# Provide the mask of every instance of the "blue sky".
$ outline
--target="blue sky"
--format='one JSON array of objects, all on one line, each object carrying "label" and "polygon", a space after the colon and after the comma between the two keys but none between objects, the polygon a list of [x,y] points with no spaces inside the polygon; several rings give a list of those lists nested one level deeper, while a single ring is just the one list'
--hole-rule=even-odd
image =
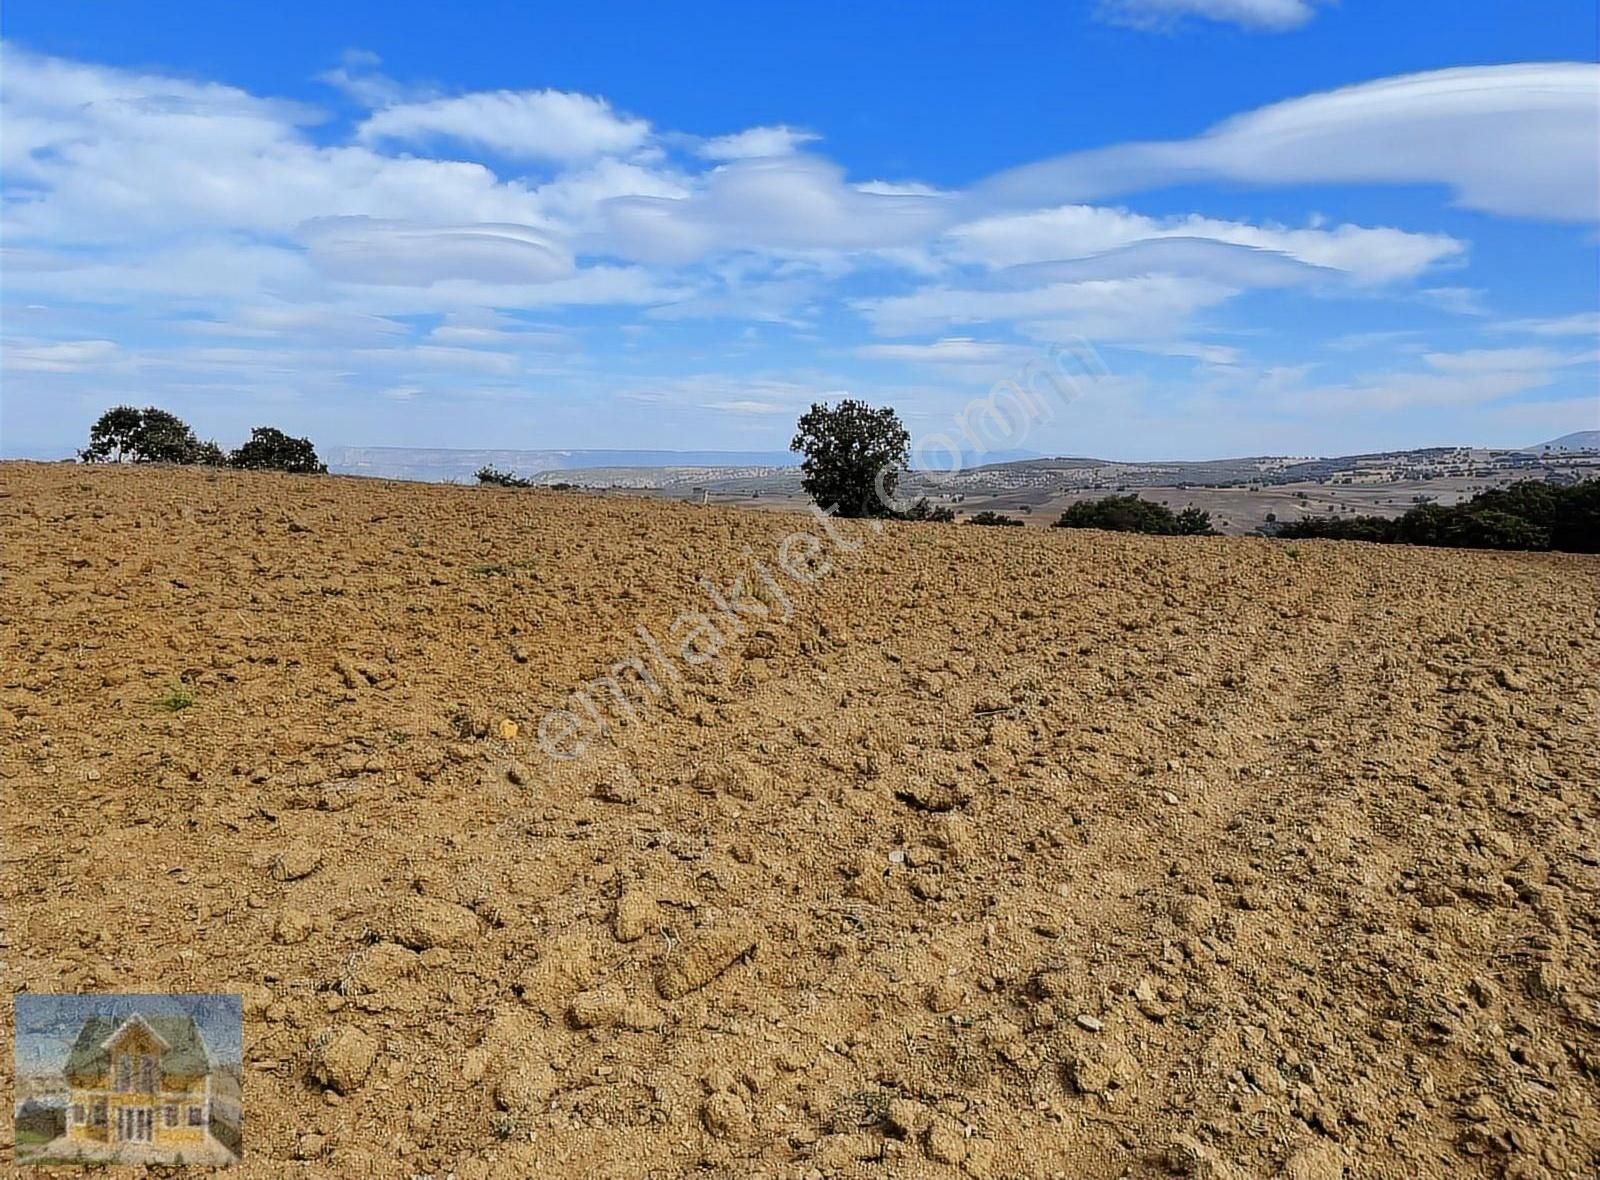
[{"label": "blue sky", "polygon": [[1118,458],[1327,453],[1456,442],[1519,445],[1598,425],[1600,94],[1595,7],[1586,0],[1434,3],[1429,0],[1093,0],[1066,4],[957,6],[502,4],[105,5],[13,0],[5,7],[0,152],[5,234],[0,455],[69,454],[100,409],[122,400],[166,406],[227,446],[268,422],[323,444],[782,449],[806,404],[847,394],[898,408],[918,437],[946,431],[968,405],[1066,343],[1086,340],[1105,367],[1076,400],[1007,446]]}]

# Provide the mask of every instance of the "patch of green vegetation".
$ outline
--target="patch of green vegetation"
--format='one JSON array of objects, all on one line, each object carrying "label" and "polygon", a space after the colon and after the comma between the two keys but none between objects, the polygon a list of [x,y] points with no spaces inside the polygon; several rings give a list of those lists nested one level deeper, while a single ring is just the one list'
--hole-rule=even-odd
[{"label": "patch of green vegetation", "polygon": [[198,698],[194,689],[187,685],[179,683],[170,687],[167,691],[152,702],[153,707],[160,711],[171,713],[178,713],[193,707],[197,704]]}]

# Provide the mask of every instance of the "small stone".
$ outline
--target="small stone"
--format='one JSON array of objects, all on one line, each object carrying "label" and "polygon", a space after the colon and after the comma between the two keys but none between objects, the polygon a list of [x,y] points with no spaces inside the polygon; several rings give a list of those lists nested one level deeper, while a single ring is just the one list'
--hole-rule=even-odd
[{"label": "small stone", "polygon": [[377,1056],[378,1045],[375,1039],[361,1030],[351,1027],[322,1029],[312,1037],[312,1074],[318,1081],[340,1093],[347,1094],[359,1086],[367,1077]]},{"label": "small stone", "polygon": [[1526,677],[1510,668],[1500,668],[1495,674],[1496,681],[1504,689],[1515,692],[1525,692],[1529,690],[1530,684]]},{"label": "small stone", "polygon": [[1345,1175],[1345,1161],[1341,1149],[1334,1143],[1319,1143],[1299,1150],[1289,1158],[1281,1174],[1282,1180],[1342,1180]]},{"label": "small stone", "polygon": [[896,797],[901,801],[917,809],[937,813],[948,812],[965,805],[971,801],[971,791],[961,785],[953,783],[913,782],[896,791]]},{"label": "small stone", "polygon": [[295,1158],[302,1160],[313,1159],[321,1155],[325,1147],[326,1141],[325,1136],[315,1133],[308,1133],[300,1136],[297,1142],[295,1152]]},{"label": "small stone", "polygon": [[517,786],[525,786],[530,780],[530,776],[526,767],[518,761],[513,759],[506,764],[505,771],[506,777],[511,784]]},{"label": "small stone", "polygon": [[643,892],[631,889],[625,891],[618,899],[613,919],[613,932],[616,939],[622,942],[633,942],[644,936],[658,921],[658,908],[655,900]]},{"label": "small stone", "polygon": [[1215,1151],[1191,1135],[1181,1134],[1173,1139],[1165,1152],[1167,1166],[1173,1173],[1199,1180],[1237,1180],[1242,1175]]},{"label": "small stone", "polygon": [[1130,1086],[1138,1077],[1138,1063],[1124,1048],[1114,1045],[1082,1050],[1069,1059],[1066,1065],[1067,1078],[1076,1093],[1102,1095],[1112,1090]]},{"label": "small stone", "polygon": [[360,785],[355,780],[341,779],[323,783],[318,790],[315,801],[316,809],[335,812],[346,810],[358,801],[361,791]]},{"label": "small stone", "polygon": [[1147,977],[1138,980],[1132,992],[1139,1011],[1151,1020],[1162,1021],[1170,1014],[1171,1006],[1161,999],[1154,981]]},{"label": "small stone", "polygon": [[479,934],[479,919],[473,911],[442,899],[427,897],[410,897],[397,907],[393,921],[393,939],[412,950],[425,950],[438,946],[460,945],[472,941]]},{"label": "small stone", "polygon": [[665,1019],[661,1011],[648,1001],[641,999],[633,999],[625,1005],[620,1015],[618,1022],[621,1027],[633,1031],[652,1031],[660,1028]]},{"label": "small stone", "polygon": [[500,719],[497,724],[496,730],[500,739],[507,741],[516,739],[520,731],[517,723],[509,719]]},{"label": "small stone", "polygon": [[637,778],[631,769],[624,765],[617,765],[610,768],[594,787],[593,792],[596,798],[606,802],[621,804],[632,804],[638,802],[642,795],[642,790]]},{"label": "small stone", "polygon": [[704,931],[678,948],[667,960],[657,977],[657,990],[664,999],[675,1000],[710,983],[740,959],[753,954],[759,945],[759,935],[753,926],[744,922],[736,922],[730,926]]},{"label": "small stone", "polygon": [[738,1140],[747,1137],[753,1130],[752,1119],[742,1099],[736,1094],[726,1090],[719,1090],[711,1095],[701,1107],[701,1120],[707,1131],[717,1138],[725,1140]]},{"label": "small stone", "polygon": [[308,876],[319,868],[322,862],[321,852],[308,844],[300,842],[291,845],[278,853],[271,862],[270,871],[272,877],[279,881],[288,881],[300,879]]},{"label": "small stone", "polygon": [[941,1014],[952,1012],[960,1005],[964,997],[961,987],[953,979],[943,978],[935,982],[929,989],[925,1000],[930,1011]]},{"label": "small stone", "polygon": [[1080,1014],[1075,1018],[1078,1025],[1088,1031],[1097,1033],[1103,1030],[1103,1023],[1098,1019],[1091,1015],[1085,1014]]},{"label": "small stone", "polygon": [[967,1155],[967,1142],[959,1126],[946,1117],[940,1116],[934,1119],[929,1129],[925,1145],[926,1155],[935,1162],[953,1166],[961,1163]]},{"label": "small stone", "polygon": [[901,1138],[913,1138],[923,1126],[927,1124],[929,1113],[928,1108],[920,1102],[903,1097],[892,1099],[888,1105],[885,1118],[885,1127],[889,1133]]},{"label": "small stone", "polygon": [[287,908],[279,914],[273,930],[273,941],[280,945],[296,945],[305,941],[314,930],[314,919],[308,914],[298,909]]},{"label": "small stone", "polygon": [[573,1000],[569,1010],[569,1017],[577,1027],[585,1029],[611,1027],[619,1023],[626,1005],[626,998],[618,989],[603,987],[579,993]]},{"label": "small stone", "polygon": [[1245,1065],[1244,1072],[1251,1084],[1264,1093],[1281,1096],[1287,1092],[1287,1083],[1282,1074],[1272,1063],[1265,1061],[1254,1061]]},{"label": "small stone", "polygon": [[558,1077],[548,1064],[534,1059],[520,1058],[500,1077],[495,1089],[495,1102],[500,1109],[514,1113],[527,1113],[542,1109],[558,1089]]}]

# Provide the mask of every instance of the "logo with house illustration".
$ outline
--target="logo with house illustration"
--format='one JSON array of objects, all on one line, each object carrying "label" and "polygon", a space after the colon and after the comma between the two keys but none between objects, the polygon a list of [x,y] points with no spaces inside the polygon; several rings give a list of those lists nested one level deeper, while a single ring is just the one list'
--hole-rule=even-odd
[{"label": "logo with house illustration", "polygon": [[224,1164],[235,1162],[240,1148],[240,1008],[238,996],[191,995],[133,996],[17,996],[17,1162],[119,1161]]}]

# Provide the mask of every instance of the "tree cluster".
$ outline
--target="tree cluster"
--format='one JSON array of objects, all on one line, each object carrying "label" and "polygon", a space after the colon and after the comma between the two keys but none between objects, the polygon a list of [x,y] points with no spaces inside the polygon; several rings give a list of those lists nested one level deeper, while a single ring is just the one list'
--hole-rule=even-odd
[{"label": "tree cluster", "polygon": [[1279,525],[1274,535],[1285,539],[1321,538],[1432,546],[1516,550],[1550,550],[1586,553],[1600,552],[1600,479],[1565,485],[1525,479],[1509,486],[1481,492],[1467,501],[1449,507],[1433,503],[1422,504],[1395,518],[1365,515],[1342,517],[1309,517]]},{"label": "tree cluster", "polygon": [[156,407],[117,406],[103,413],[90,428],[88,445],[78,453],[80,461],[88,463],[121,462],[221,466],[255,470],[274,470],[297,473],[322,473],[326,471],[309,439],[292,437],[273,427],[255,427],[249,440],[231,453],[225,453],[214,440],[200,441],[191,427],[173,414]]},{"label": "tree cluster", "polygon": [[1063,511],[1053,527],[1070,528],[1088,528],[1159,535],[1215,535],[1209,512],[1190,506],[1174,514],[1167,506],[1143,499],[1135,493],[1075,503]]}]

